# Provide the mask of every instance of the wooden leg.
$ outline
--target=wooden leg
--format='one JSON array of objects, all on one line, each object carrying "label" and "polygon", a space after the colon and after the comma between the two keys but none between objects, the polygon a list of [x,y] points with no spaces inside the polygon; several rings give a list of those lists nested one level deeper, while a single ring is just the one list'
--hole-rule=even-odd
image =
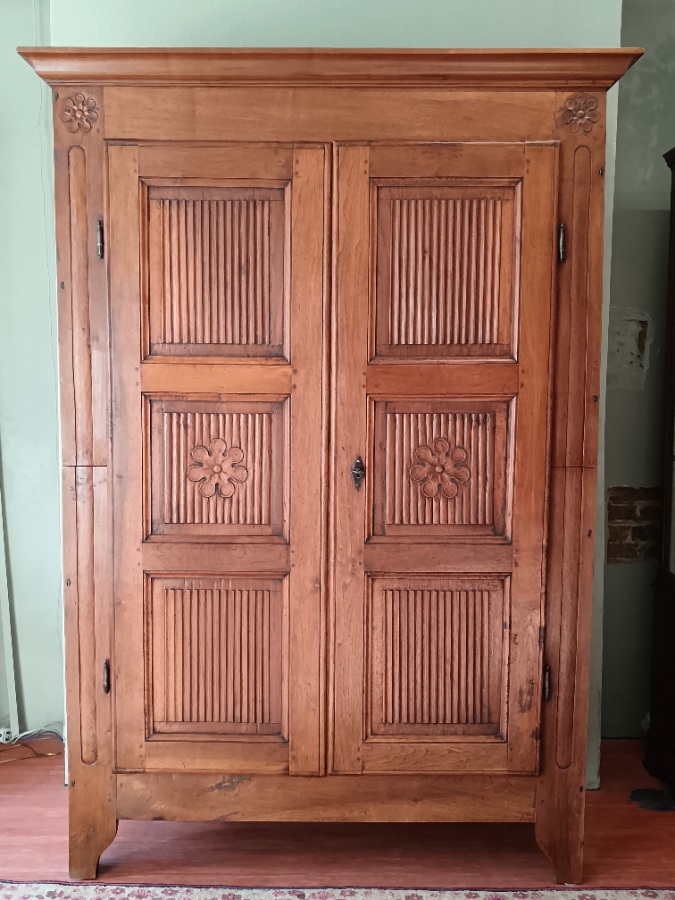
[{"label": "wooden leg", "polygon": [[69,869],[72,879],[87,880],[96,878],[100,856],[114,839],[117,830],[116,783],[113,771],[112,722],[112,694],[103,690],[103,663],[112,657],[111,623],[112,611],[110,563],[112,552],[109,538],[107,492],[107,471],[103,466],[64,467],[63,494],[64,601],[66,642],[66,679],[68,719]]},{"label": "wooden leg", "polygon": [[93,880],[97,877],[100,857],[114,839],[117,832],[118,822],[115,816],[113,804],[109,803],[109,798],[96,797],[97,792],[77,787],[71,785],[69,809],[69,876],[75,880]]},{"label": "wooden leg", "polygon": [[89,826],[87,830],[71,831],[69,845],[69,876],[75,880],[95,880],[98,875],[99,861],[102,854],[112,842],[117,832],[117,821],[113,820],[111,828],[103,829],[100,823]]},{"label": "wooden leg", "polygon": [[557,883],[576,884],[582,881],[588,704],[588,674],[590,651],[593,551],[590,538],[593,534],[596,490],[595,471],[591,468],[560,467],[552,471],[551,488],[552,527],[550,532],[547,598],[547,619],[544,653],[545,664],[550,667],[550,697],[542,704],[541,757],[541,774],[537,786],[535,813],[537,842],[552,862]]},{"label": "wooden leg", "polygon": [[565,795],[565,791],[559,791],[555,797],[557,801],[548,808],[539,808],[535,825],[535,832],[538,845],[552,862],[556,883],[574,885],[582,882],[583,872],[584,809],[584,795],[577,788],[576,796],[572,793]]}]

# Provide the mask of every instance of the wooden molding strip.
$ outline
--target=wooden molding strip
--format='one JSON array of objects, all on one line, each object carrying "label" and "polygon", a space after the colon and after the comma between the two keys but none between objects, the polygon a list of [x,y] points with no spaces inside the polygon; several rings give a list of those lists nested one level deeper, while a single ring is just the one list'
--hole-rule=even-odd
[{"label": "wooden molding strip", "polygon": [[108,84],[144,83],[154,85],[217,84],[256,85],[275,84],[310,85],[416,86],[475,87],[495,89],[588,89],[605,90],[612,86],[644,52],[639,48],[594,49],[515,49],[501,50],[467,49],[425,49],[405,50],[383,49],[258,49],[70,48],[34,47],[18,49],[19,54],[31,64],[40,77],[52,85],[77,82]]}]

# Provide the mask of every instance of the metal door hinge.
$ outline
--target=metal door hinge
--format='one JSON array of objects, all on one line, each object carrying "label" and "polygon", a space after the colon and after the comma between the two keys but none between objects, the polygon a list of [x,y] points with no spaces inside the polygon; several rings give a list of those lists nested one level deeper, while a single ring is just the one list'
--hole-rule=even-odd
[{"label": "metal door hinge", "polygon": [[356,489],[358,492],[365,478],[366,471],[364,462],[360,456],[357,456],[351,468],[351,476]]},{"label": "metal door hinge", "polygon": [[104,255],[104,227],[102,219],[98,219],[97,224],[97,254],[99,259],[103,259]]},{"label": "metal door hinge", "polygon": [[561,222],[558,227],[557,242],[557,258],[559,263],[566,261],[566,226]]},{"label": "metal door hinge", "polygon": [[105,659],[103,666],[103,680],[102,684],[104,693],[108,694],[111,688],[110,663],[110,659]]},{"label": "metal door hinge", "polygon": [[544,667],[543,680],[543,698],[544,702],[549,702],[551,695],[551,671],[548,665]]}]

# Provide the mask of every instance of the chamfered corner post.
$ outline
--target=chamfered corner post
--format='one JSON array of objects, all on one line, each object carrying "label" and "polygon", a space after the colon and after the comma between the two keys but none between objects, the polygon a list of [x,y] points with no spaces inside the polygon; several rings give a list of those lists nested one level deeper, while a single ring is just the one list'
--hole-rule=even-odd
[{"label": "chamfered corner post", "polygon": [[544,656],[551,673],[550,699],[543,702],[541,768],[536,797],[535,826],[537,841],[552,862],[558,883],[576,884],[582,880],[589,669],[593,583],[593,543],[595,520],[603,281],[602,277],[606,98],[604,90],[557,92],[554,111],[556,136],[559,141],[559,220],[566,230],[565,252],[556,272],[557,297],[553,349],[552,431],[547,582],[547,615]]},{"label": "chamfered corner post", "polygon": [[57,216],[56,229],[62,447],[62,482],[66,696],[68,716],[69,868],[72,879],[95,879],[100,856],[115,836],[117,825],[113,762],[112,661],[111,512],[109,501],[109,348],[104,229],[105,217],[103,115],[100,86],[75,84],[52,86],[55,153],[55,197],[57,208],[68,213]]}]

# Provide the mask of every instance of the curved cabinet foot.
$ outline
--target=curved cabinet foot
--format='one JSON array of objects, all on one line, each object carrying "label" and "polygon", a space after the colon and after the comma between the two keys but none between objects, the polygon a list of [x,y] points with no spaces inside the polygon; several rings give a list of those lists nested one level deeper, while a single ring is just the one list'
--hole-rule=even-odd
[{"label": "curved cabinet foot", "polygon": [[118,824],[116,820],[105,822],[99,820],[95,823],[83,824],[76,828],[71,824],[69,843],[69,876],[75,880],[95,880],[98,875],[100,857],[112,842],[116,835]]},{"label": "curved cabinet foot", "polygon": [[97,803],[93,791],[87,795],[84,791],[77,793],[71,786],[69,809],[69,876],[75,880],[92,880],[97,878],[100,857],[113,841],[117,833],[118,825],[113,804],[110,797],[101,798]]},{"label": "curved cabinet foot", "polygon": [[535,825],[535,833],[538,845],[550,860],[554,870],[556,884],[563,884],[574,885],[581,883],[583,875],[583,812],[581,817],[572,815],[565,816],[561,814],[556,820],[546,816],[538,819]]}]

